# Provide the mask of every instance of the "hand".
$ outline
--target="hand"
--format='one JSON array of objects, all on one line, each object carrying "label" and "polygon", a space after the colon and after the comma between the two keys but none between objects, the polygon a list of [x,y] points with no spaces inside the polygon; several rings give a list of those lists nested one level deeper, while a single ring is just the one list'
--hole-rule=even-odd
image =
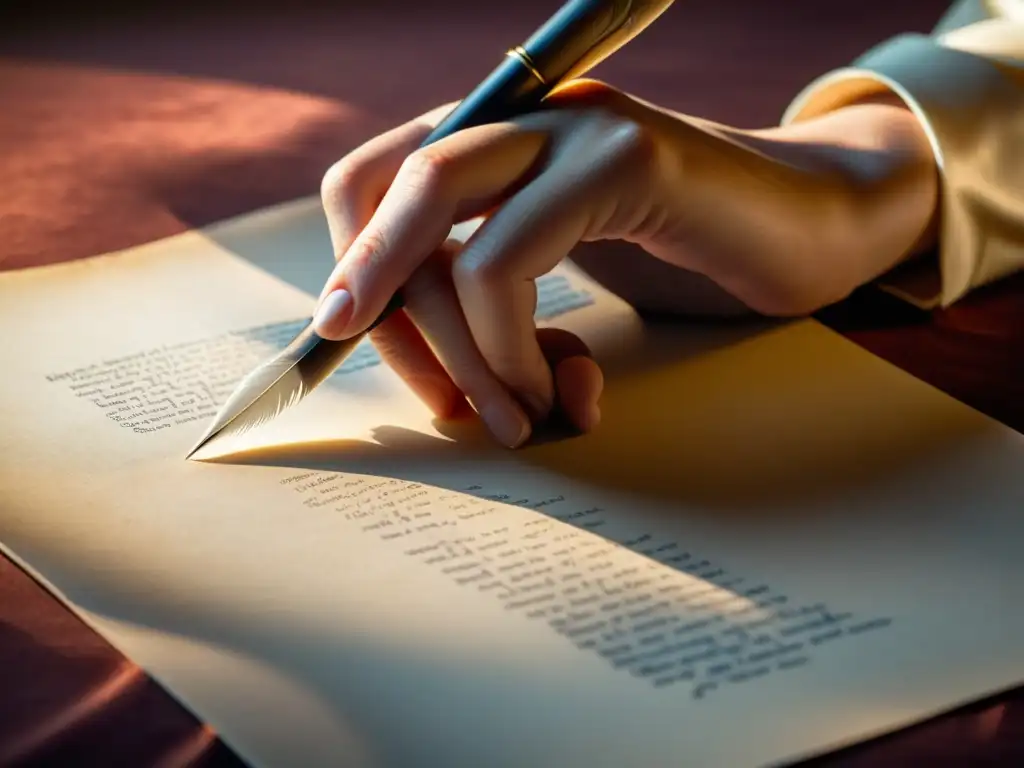
[{"label": "hand", "polygon": [[[593,81],[579,81],[554,93],[546,110],[504,123],[467,129],[420,150],[416,147],[452,105],[447,105],[369,141],[335,165],[323,180],[323,202],[338,263],[323,291],[314,323],[324,338],[344,338],[367,327],[400,288],[407,305],[370,334],[384,358],[440,417],[451,416],[467,399],[499,441],[517,447],[556,406],[582,431],[595,428],[602,375],[581,341],[563,332],[535,329],[536,280],[582,243],[624,241],[644,249],[643,267],[718,287],[718,294],[753,311],[774,315],[800,315],[836,300],[913,252],[926,234],[935,204],[934,173],[927,141],[907,110],[884,104],[854,106],[810,124],[763,131],[742,131],[671,113]],[[638,271],[634,257],[593,262],[588,268],[613,290]],[[447,241],[452,225],[484,215],[485,221],[462,248]],[[644,291],[633,284],[628,298],[642,304]],[[673,281],[656,280],[651,293]]]}]

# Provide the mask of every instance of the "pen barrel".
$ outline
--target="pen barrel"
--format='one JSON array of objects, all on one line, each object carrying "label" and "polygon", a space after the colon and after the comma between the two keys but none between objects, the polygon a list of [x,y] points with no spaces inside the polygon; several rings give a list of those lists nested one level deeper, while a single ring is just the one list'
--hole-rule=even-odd
[{"label": "pen barrel", "polygon": [[521,45],[509,50],[505,58],[434,130],[420,145],[426,146],[468,127],[503,121],[534,110],[556,86],[584,74],[609,56],[646,28],[672,4],[674,0],[569,0]]},{"label": "pen barrel", "polygon": [[579,77],[613,52],[621,44],[617,41],[636,24],[636,7],[645,8],[659,0],[568,0],[554,15],[525,41],[522,47],[544,79],[552,83]]},{"label": "pen barrel", "polygon": [[[510,49],[501,63],[441,121],[420,144],[425,147],[462,130],[477,126],[505,121],[536,110],[551,91],[559,84],[583,74],[637,35],[672,4],[674,0],[569,0],[520,46]],[[376,327],[404,304],[400,290],[370,327]]]},{"label": "pen barrel", "polygon": [[464,129],[503,121],[534,110],[551,88],[520,55],[510,50],[504,60],[437,125],[420,145],[426,146]]}]

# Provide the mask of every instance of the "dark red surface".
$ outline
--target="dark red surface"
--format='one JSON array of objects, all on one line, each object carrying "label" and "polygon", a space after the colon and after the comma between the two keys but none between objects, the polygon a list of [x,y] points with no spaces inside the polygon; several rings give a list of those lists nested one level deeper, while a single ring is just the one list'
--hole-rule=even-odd
[{"label": "dark red surface", "polygon": [[[315,191],[328,164],[376,131],[460,95],[558,3],[536,0],[504,5],[455,0],[414,5],[408,0],[321,6],[291,2],[236,11],[216,2],[194,11],[79,12],[71,17],[49,5],[45,18],[0,18],[0,269],[79,258],[143,242]],[[0,557],[0,765],[233,766],[239,760],[174,700],[9,562]],[[845,62],[891,33],[930,29],[947,3],[874,0],[849,3],[719,0],[701,3],[680,1],[654,28],[595,73],[634,93],[673,108],[747,126],[775,122],[790,97],[814,75]],[[1023,277],[980,292],[951,310],[924,315],[868,290],[822,316],[859,344],[1016,429],[1024,426],[1024,287]],[[1019,692],[823,760],[828,766],[1024,765],[1024,696]]]}]

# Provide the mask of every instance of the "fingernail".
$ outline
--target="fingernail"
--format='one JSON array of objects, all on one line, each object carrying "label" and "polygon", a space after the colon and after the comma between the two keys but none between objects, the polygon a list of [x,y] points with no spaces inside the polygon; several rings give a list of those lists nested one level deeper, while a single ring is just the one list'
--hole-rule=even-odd
[{"label": "fingernail", "polygon": [[526,440],[529,435],[531,427],[530,423],[523,413],[516,408],[504,403],[496,402],[483,407],[480,412],[481,418],[498,441],[510,448],[517,448]]},{"label": "fingernail", "polygon": [[336,289],[327,295],[320,303],[315,313],[312,321],[315,332],[323,338],[333,340],[339,340],[344,337],[345,331],[352,314],[353,306],[353,300],[351,294],[345,289]]}]

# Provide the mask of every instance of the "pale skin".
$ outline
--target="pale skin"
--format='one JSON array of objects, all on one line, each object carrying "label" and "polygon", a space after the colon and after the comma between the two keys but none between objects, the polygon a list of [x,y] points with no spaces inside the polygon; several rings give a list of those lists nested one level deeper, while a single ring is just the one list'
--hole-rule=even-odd
[{"label": "pale skin", "polygon": [[[536,279],[569,257],[601,283],[637,307],[681,316],[750,313],[779,317],[805,315],[834,302],[931,246],[938,194],[934,156],[917,119],[897,101],[885,98],[847,106],[819,119],[786,127],[741,130],[665,110],[595,81],[580,81],[558,90],[545,110],[509,122],[467,129],[420,150],[421,141],[453,105],[446,105],[370,140],[337,163],[325,177],[321,191],[337,263],[324,288],[314,320],[320,335],[337,340],[361,331],[375,319],[395,291],[401,289],[407,305],[370,334],[381,355],[440,418],[452,418],[471,405],[497,441],[513,449],[528,440],[535,426],[557,412],[582,432],[598,427],[603,374],[582,342],[562,331],[535,328]],[[482,216],[485,222],[461,248],[447,241],[452,225]]]}]

